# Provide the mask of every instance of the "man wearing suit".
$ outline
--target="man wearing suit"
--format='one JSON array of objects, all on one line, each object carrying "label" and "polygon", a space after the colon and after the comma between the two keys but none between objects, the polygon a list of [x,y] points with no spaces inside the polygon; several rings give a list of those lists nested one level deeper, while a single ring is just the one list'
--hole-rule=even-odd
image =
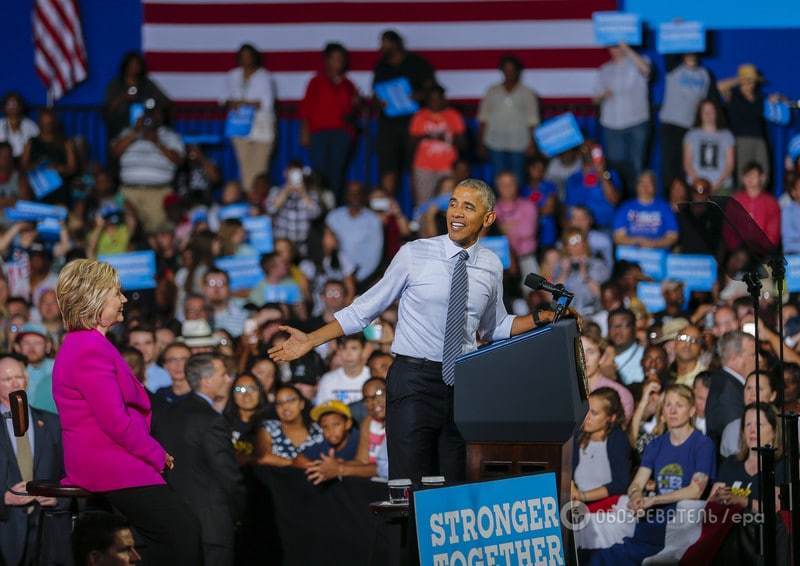
[{"label": "man wearing suit", "polygon": [[719,340],[717,346],[720,358],[722,369],[712,374],[705,415],[707,435],[719,446],[722,433],[726,425],[732,421],[741,417],[744,410],[743,395],[745,381],[748,375],[756,369],[755,360],[755,350],[756,346],[754,338],[750,335],[738,330],[725,333]]},{"label": "man wearing suit", "polygon": [[180,465],[166,474],[167,481],[193,511],[201,523],[201,537],[206,564],[224,566],[234,564],[235,525],[243,509],[245,501],[245,490],[242,476],[235,459],[230,429],[225,420],[213,407],[212,400],[221,397],[232,382],[221,356],[214,354],[195,354],[187,362],[185,372],[193,393],[178,404],[155,408],[153,434]]},{"label": "man wearing suit", "polygon": [[[4,494],[0,501],[0,564],[4,561],[8,566],[33,563],[36,545],[36,527],[42,515],[41,508],[57,506],[57,499],[19,495],[11,492],[25,492],[25,482],[32,480],[59,480],[63,475],[63,463],[60,425],[56,415],[37,409],[29,408],[29,427],[26,435],[19,437],[14,436],[12,423],[9,418],[0,418],[0,484]],[[25,359],[15,354],[0,354],[0,413],[6,415],[10,410],[9,396],[11,392],[27,389],[28,381]],[[53,559],[65,559],[69,551],[69,518],[65,517],[66,521],[48,520],[47,532],[51,533],[47,545],[51,551],[46,554]]]}]

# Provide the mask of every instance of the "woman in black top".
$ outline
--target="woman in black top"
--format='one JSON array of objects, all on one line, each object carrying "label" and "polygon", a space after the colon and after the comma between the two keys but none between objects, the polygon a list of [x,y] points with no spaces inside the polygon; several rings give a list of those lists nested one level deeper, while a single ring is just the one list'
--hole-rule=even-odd
[{"label": "woman in black top", "polygon": [[64,136],[54,110],[46,109],[39,114],[38,124],[40,131],[39,135],[28,140],[23,153],[21,161],[23,167],[28,173],[40,167],[56,170],[63,182],[60,188],[40,199],[51,203],[68,204],[67,188],[69,184],[69,179],[77,170],[76,154],[72,142]]},{"label": "woman in black top", "polygon": [[770,445],[776,448],[776,486],[785,482],[784,466],[781,458],[782,436],[781,423],[776,410],[773,406],[765,403],[752,403],[745,408],[740,435],[740,449],[739,453],[726,459],[720,467],[717,482],[713,487],[710,499],[725,504],[737,506],[749,511],[758,512],[759,482],[758,466],[757,439],[757,426],[759,426],[762,446]]}]

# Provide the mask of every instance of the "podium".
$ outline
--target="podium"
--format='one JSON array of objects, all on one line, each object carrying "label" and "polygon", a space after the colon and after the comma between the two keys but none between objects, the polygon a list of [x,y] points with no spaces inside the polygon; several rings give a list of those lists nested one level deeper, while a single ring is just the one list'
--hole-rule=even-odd
[{"label": "podium", "polygon": [[572,471],[572,437],[588,412],[587,389],[580,336],[574,319],[567,319],[488,346],[457,358],[455,366],[454,420],[467,444],[467,480],[476,481],[546,471],[555,472],[562,504],[569,500]]}]

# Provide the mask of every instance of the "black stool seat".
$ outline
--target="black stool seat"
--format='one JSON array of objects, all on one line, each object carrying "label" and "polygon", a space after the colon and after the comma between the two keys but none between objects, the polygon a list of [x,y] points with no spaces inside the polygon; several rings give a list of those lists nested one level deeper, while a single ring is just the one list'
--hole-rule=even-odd
[{"label": "black stool seat", "polygon": [[91,493],[77,486],[63,486],[58,481],[46,480],[33,480],[26,483],[26,490],[29,495],[41,497],[68,498],[85,498],[90,497]]}]

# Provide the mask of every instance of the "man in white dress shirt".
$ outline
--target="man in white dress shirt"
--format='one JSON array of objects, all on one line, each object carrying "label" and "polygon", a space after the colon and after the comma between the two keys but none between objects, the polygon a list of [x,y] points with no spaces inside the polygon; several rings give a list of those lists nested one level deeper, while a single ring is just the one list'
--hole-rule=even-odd
[{"label": "man in white dress shirt", "polygon": [[270,350],[269,354],[275,361],[292,361],[328,340],[360,331],[399,298],[398,320],[392,351],[396,357],[387,377],[387,435],[390,478],[407,478],[418,482],[422,476],[442,474],[449,481],[463,481],[465,474],[465,444],[453,421],[453,363],[456,356],[477,349],[477,336],[485,340],[503,339],[533,329],[536,324],[532,316],[513,317],[504,308],[502,286],[503,268],[497,256],[478,242],[480,232],[495,221],[494,194],[488,185],[480,180],[467,179],[459,184],[452,193],[447,212],[447,235],[413,241],[403,246],[394,258],[382,279],[349,306],[335,313],[335,320],[309,334],[290,327],[281,327],[292,336],[281,345]]}]

